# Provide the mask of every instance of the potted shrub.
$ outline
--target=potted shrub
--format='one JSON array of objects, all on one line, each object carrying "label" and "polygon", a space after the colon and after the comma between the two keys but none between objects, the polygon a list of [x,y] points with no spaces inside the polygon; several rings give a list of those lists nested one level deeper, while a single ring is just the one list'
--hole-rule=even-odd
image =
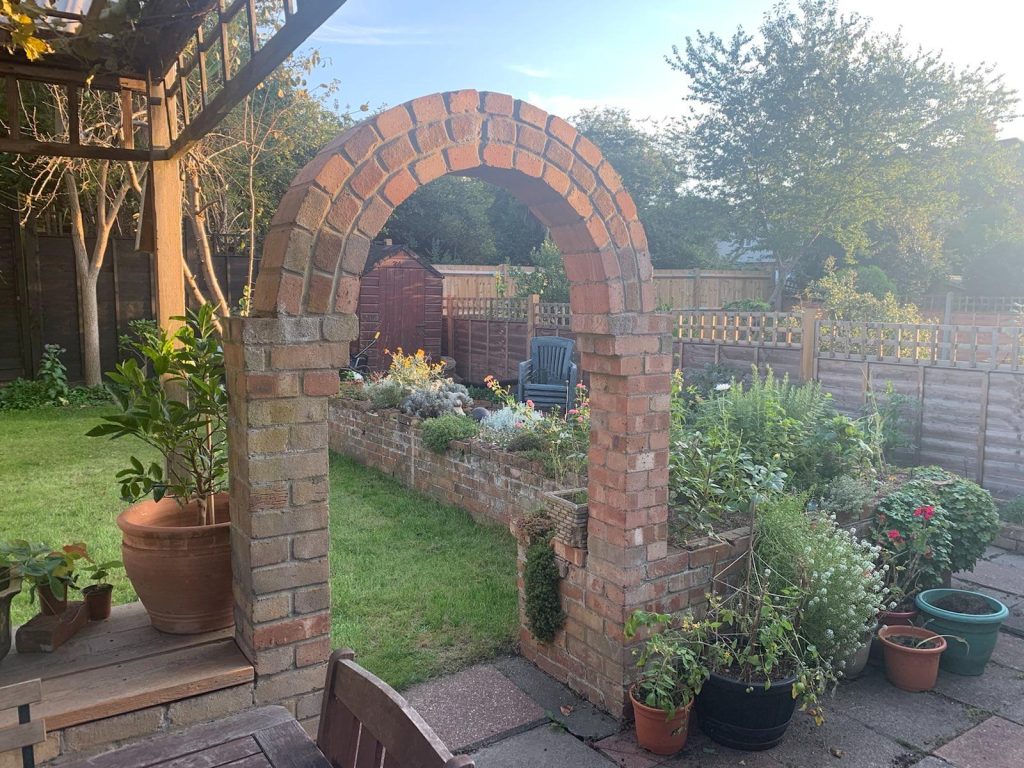
[{"label": "potted shrub", "polygon": [[686,742],[690,715],[693,703],[710,674],[705,662],[704,646],[707,630],[705,623],[686,616],[677,622],[669,615],[636,611],[628,621],[624,633],[627,638],[633,638],[641,628],[649,629],[650,633],[641,649],[634,652],[640,676],[629,692],[634,712],[637,743],[643,748],[658,755],[672,755],[682,749]]},{"label": "potted shrub", "polygon": [[942,669],[960,675],[977,676],[983,673],[996,644],[1000,626],[1009,614],[1008,608],[995,598],[976,592],[964,590],[940,588],[927,590],[917,595],[916,603],[921,612],[922,626],[939,634],[962,638],[964,642],[953,642],[941,657],[940,664]]},{"label": "potted shrub", "polygon": [[159,450],[165,462],[146,465],[133,455],[129,465],[117,475],[124,500],[137,503],[123,511],[116,521],[123,534],[122,559],[128,576],[157,630],[177,634],[197,633],[231,626],[233,609],[228,496],[223,492],[227,478],[226,418],[227,408],[222,349],[215,329],[213,308],[207,305],[183,318],[174,334],[150,325],[136,324],[133,335],[124,344],[133,354],[109,374],[109,388],[121,410],[87,434],[116,439],[132,436]]},{"label": "potted shrub", "polygon": [[913,598],[922,589],[938,585],[949,562],[950,535],[948,524],[931,505],[913,507],[908,504],[913,499],[905,499],[895,493],[887,497],[885,506],[880,505],[874,527],[874,537],[879,550],[879,565],[885,576],[889,595],[887,607],[880,615],[880,625],[908,626],[913,624],[918,612]]},{"label": "potted shrub", "polygon": [[803,710],[813,709],[817,722],[822,720],[821,710],[817,703],[818,695],[837,680],[834,667],[803,634],[802,618],[813,597],[803,579],[779,589],[769,564],[758,554],[756,543],[763,530],[752,521],[753,535],[745,558],[746,574],[739,586],[723,585],[723,594],[710,594],[706,618],[709,630],[705,648],[710,675],[696,702],[696,711],[702,730],[714,741],[736,749],[761,750],[774,746],[783,738],[798,702]]},{"label": "potted shrub", "polygon": [[940,657],[947,647],[946,639],[929,629],[913,626],[892,625],[880,627],[878,637],[883,647],[886,674],[891,683],[900,689],[911,692],[921,692],[931,690],[934,686],[937,679]]},{"label": "potted shrub", "polygon": [[112,606],[112,597],[113,585],[108,582],[110,571],[124,567],[120,561],[113,560],[101,563],[90,563],[84,566],[82,570],[89,574],[89,580],[93,582],[82,588],[83,597],[89,616],[90,621],[99,621],[109,618]]},{"label": "potted shrub", "polygon": [[44,615],[61,615],[67,607],[68,589],[74,587],[77,579],[76,564],[78,560],[89,558],[84,544],[67,545],[57,551],[48,545],[18,539],[0,543],[0,556],[8,565],[9,569],[28,584],[30,600],[39,599],[40,613]]}]

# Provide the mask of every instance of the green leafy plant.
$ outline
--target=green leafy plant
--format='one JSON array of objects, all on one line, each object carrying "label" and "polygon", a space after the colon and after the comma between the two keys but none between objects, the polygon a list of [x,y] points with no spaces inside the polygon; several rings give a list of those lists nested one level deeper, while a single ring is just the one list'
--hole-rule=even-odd
[{"label": "green leafy plant", "polygon": [[13,575],[21,577],[29,587],[30,600],[34,600],[39,587],[47,587],[57,600],[65,600],[69,588],[74,587],[77,579],[76,564],[81,560],[89,560],[86,544],[79,543],[67,545],[58,550],[43,543],[23,540],[0,541],[0,562],[6,563]]},{"label": "green leafy plant", "polygon": [[42,383],[49,402],[66,404],[69,393],[69,389],[66,368],[61,360],[61,355],[67,351],[58,345],[48,343],[44,348],[44,352],[41,358],[37,380]]},{"label": "green leafy plant", "polygon": [[214,522],[214,495],[226,486],[227,474],[226,418],[227,396],[224,384],[223,353],[216,330],[213,306],[208,305],[177,319],[182,324],[172,333],[140,325],[126,342],[127,349],[134,354],[109,373],[110,389],[122,413],[104,418],[104,422],[88,432],[89,436],[117,439],[132,435],[160,451],[171,471],[165,474],[163,466],[155,461],[147,466],[133,455],[128,466],[117,474],[123,499],[134,502],[150,494],[157,500],[170,495],[182,506],[194,500],[198,501],[198,525]]},{"label": "green leafy plant", "polygon": [[884,392],[880,394],[871,389],[867,392],[864,414],[860,422],[868,439],[869,444],[874,448],[876,464],[881,470],[887,462],[891,461],[896,453],[914,451],[916,444],[912,424],[920,409],[920,400],[896,392],[892,382],[887,382]]},{"label": "green leafy plant", "polygon": [[807,497],[803,495],[774,497],[758,508],[756,548],[759,561],[765,565],[764,574],[771,590],[780,594],[795,584],[800,585],[808,597],[801,611],[801,632],[806,641],[815,647],[823,664],[829,665],[834,675],[840,674],[848,658],[856,652],[884,606],[887,592],[882,574],[875,566],[880,549],[859,539],[854,532],[841,529],[833,517],[821,513],[809,514],[806,508]]},{"label": "green leafy plant", "polygon": [[387,378],[368,383],[364,390],[374,408],[381,409],[397,408],[405,397],[405,389],[399,381]]},{"label": "green leafy plant", "polygon": [[999,510],[999,516],[1003,521],[1018,525],[1024,525],[1024,494],[1002,505]]},{"label": "green leafy plant", "polygon": [[729,302],[722,306],[723,311],[742,312],[768,312],[772,311],[771,305],[765,300],[748,298]]},{"label": "green leafy plant", "polygon": [[116,560],[112,560],[100,563],[90,562],[84,565],[81,570],[88,574],[88,578],[91,583],[96,586],[109,585],[109,577],[112,571],[124,568],[123,562]]},{"label": "green leafy plant", "polygon": [[949,553],[949,568],[954,572],[972,570],[1000,529],[999,517],[991,493],[973,482],[936,466],[914,468],[905,489],[928,497],[928,503],[934,505],[939,516],[948,522],[951,539],[951,547]]},{"label": "green leafy plant", "polygon": [[525,610],[528,626],[532,635],[541,642],[552,642],[557,631],[564,625],[565,615],[562,609],[559,592],[559,573],[555,555],[548,540],[544,539],[531,545],[527,551],[524,573]]},{"label": "green leafy plant", "polygon": [[877,484],[873,477],[841,475],[832,479],[825,488],[819,500],[819,509],[823,512],[834,516],[841,522],[857,521],[863,518],[865,508],[875,497]]},{"label": "green leafy plant", "polygon": [[904,487],[888,495],[879,503],[872,532],[875,544],[879,547],[879,567],[884,576],[889,594],[888,608],[892,610],[909,605],[909,601],[921,590],[940,586],[949,567],[951,543],[949,524],[938,508],[921,501],[921,497]]},{"label": "green leafy plant", "polygon": [[634,694],[639,701],[647,706],[664,711],[669,721],[675,716],[676,711],[689,705],[701,691],[710,674],[705,658],[706,628],[703,622],[695,621],[688,615],[676,618],[666,614],[636,611],[628,619],[624,629],[625,638],[632,640],[642,628],[649,633],[642,647],[633,651],[640,675],[637,681]]},{"label": "green leafy plant", "polygon": [[49,406],[88,405],[109,402],[109,395],[103,388],[77,387],[70,387],[68,383],[67,370],[60,357],[67,351],[58,345],[46,344],[40,361],[38,374],[35,379],[30,380],[19,378],[0,388],[0,410],[27,410]]},{"label": "green leafy plant", "polygon": [[423,422],[421,429],[422,440],[427,447],[436,453],[445,453],[452,441],[468,439],[477,435],[479,431],[479,426],[474,420],[466,416],[450,413],[439,417],[428,419]]}]

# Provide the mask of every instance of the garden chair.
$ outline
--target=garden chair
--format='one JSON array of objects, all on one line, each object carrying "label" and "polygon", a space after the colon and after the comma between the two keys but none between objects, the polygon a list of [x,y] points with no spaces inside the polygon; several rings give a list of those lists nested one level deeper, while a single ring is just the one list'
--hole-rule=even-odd
[{"label": "garden chair", "polygon": [[517,398],[521,402],[532,401],[537,409],[548,409],[556,406],[565,411],[572,407],[578,376],[578,368],[572,361],[574,340],[555,337],[533,337],[530,344],[530,359],[519,364]]},{"label": "garden chair", "polygon": [[37,679],[11,685],[0,687],[0,711],[17,708],[18,712],[18,724],[0,728],[0,755],[20,748],[23,768],[35,768],[34,745],[43,743],[46,739],[44,720],[31,721],[30,705],[42,701],[41,680]]},{"label": "garden chair", "polygon": [[415,710],[387,684],[354,662],[354,651],[342,648],[332,654],[329,663],[316,745],[334,768],[353,768],[357,766],[382,766],[398,768],[474,768],[474,762],[468,756],[454,756]]}]

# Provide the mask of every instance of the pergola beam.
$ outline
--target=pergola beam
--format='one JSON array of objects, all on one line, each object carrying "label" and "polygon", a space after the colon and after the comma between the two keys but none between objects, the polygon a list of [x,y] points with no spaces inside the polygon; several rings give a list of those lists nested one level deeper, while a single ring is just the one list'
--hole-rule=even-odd
[{"label": "pergola beam", "polygon": [[[252,51],[249,60],[230,75],[219,92],[206,103],[198,114],[194,115],[171,144],[170,153],[171,157],[178,157],[209,132],[262,81],[344,4],[345,0],[304,0],[295,11],[291,10],[291,0],[284,0],[286,23],[258,49]],[[256,38],[255,29],[250,32],[251,41]],[[250,13],[250,28],[253,17]]]}]

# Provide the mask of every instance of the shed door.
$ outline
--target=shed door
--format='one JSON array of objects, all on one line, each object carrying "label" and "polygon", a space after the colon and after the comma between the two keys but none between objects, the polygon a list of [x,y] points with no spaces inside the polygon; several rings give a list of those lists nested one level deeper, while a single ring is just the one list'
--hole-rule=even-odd
[{"label": "shed door", "polygon": [[[381,316],[381,338],[378,342],[382,349],[394,350],[400,346],[408,355],[425,346],[425,328],[424,273],[422,268],[414,262],[404,260],[392,265],[387,265],[380,270]],[[387,358],[381,361],[386,365],[391,361]]]}]

